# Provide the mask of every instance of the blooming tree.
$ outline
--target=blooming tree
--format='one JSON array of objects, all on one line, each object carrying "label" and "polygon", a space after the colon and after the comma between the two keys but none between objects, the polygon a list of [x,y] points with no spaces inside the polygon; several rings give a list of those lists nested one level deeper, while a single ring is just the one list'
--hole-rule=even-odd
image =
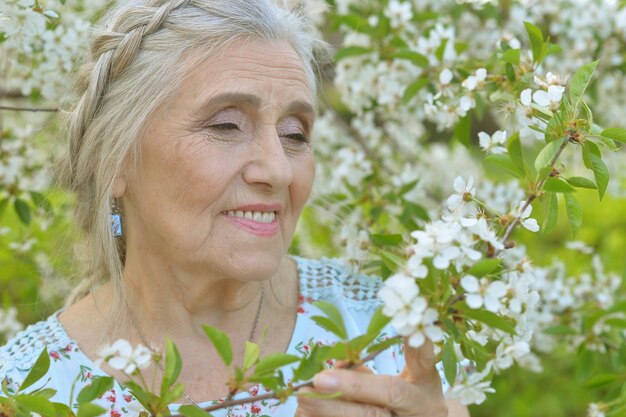
[{"label": "blooming tree", "polygon": [[[586,270],[573,275],[561,261],[541,267],[533,262],[523,242],[527,233],[549,237],[561,216],[567,218],[574,237],[584,228],[581,199],[585,189],[597,191],[597,197],[625,198],[626,178],[621,147],[626,140],[623,117],[626,110],[626,6],[623,2],[594,0],[526,1],[385,0],[377,2],[339,0],[305,2],[303,9],[334,39],[341,38],[327,92],[328,102],[321,107],[314,140],[320,168],[312,205],[304,214],[297,249],[306,254],[338,253],[355,271],[384,277],[385,283],[379,294],[383,307],[371,332],[387,321],[415,347],[432,340],[452,388],[449,394],[467,404],[479,404],[489,397],[494,376],[515,365],[541,372],[541,358],[563,345],[576,354],[587,386],[609,388],[608,394],[589,406],[589,416],[617,415],[626,409],[621,370],[626,362],[626,308],[618,275],[605,271],[601,256],[581,241],[562,242],[572,249],[590,256]],[[7,0],[0,7],[0,50],[6,66],[0,86],[4,107],[0,154],[0,206],[11,206],[21,222],[41,231],[67,212],[52,210],[45,156],[56,150],[34,145],[32,139],[52,115],[16,110],[51,110],[69,101],[66,79],[79,55],[80,39],[105,5],[103,1],[57,1]],[[135,379],[152,355],[148,350],[119,341],[101,355],[110,365]],[[267,365],[251,346],[242,374],[256,366],[248,380],[242,377],[230,389],[236,392],[246,381],[261,380],[276,388],[279,397],[294,393],[269,376]],[[22,226],[10,225],[6,233],[17,239],[12,250],[35,256],[38,242],[12,231]],[[322,351],[316,359],[322,363],[330,355],[356,363],[375,336],[372,332],[355,356],[341,356],[340,349]],[[228,339],[216,329],[204,328],[226,362]],[[179,389],[174,372],[162,381],[162,396],[174,400]],[[0,333],[18,330],[11,308],[0,315]],[[166,366],[180,361],[175,347],[170,343],[164,355]],[[592,359],[600,354],[610,356],[610,365],[601,367]],[[147,409],[157,411],[162,402],[147,402]],[[150,388],[136,382],[137,393]],[[332,318],[332,308],[321,307]]]}]

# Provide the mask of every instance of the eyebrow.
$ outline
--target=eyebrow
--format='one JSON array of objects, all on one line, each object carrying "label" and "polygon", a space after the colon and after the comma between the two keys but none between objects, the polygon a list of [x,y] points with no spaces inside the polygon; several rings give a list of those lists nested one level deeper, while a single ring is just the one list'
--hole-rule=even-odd
[{"label": "eyebrow", "polygon": [[[199,109],[200,112],[209,108],[219,107],[221,105],[236,103],[243,103],[252,105],[257,108],[261,107],[261,99],[256,95],[244,93],[232,93],[229,92],[216,95],[203,102]],[[304,113],[315,115],[315,110],[310,102],[303,100],[295,100],[290,102],[283,114]]]}]

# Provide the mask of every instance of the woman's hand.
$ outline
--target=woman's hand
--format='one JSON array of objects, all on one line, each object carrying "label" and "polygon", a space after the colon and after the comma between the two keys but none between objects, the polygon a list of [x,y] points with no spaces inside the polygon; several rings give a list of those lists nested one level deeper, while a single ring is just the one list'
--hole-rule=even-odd
[{"label": "woman's hand", "polygon": [[[304,417],[449,417],[448,408],[442,392],[441,381],[436,367],[432,343],[428,341],[419,349],[412,348],[405,342],[405,354],[406,366],[398,376],[382,375],[375,375],[365,366],[349,370],[337,368],[319,373],[314,379],[314,388],[306,388],[301,391],[324,393],[341,392],[341,397],[334,399],[320,399],[308,397],[298,397],[299,407],[297,416]],[[451,415],[468,416],[466,409],[455,405],[454,409],[460,412]]]}]

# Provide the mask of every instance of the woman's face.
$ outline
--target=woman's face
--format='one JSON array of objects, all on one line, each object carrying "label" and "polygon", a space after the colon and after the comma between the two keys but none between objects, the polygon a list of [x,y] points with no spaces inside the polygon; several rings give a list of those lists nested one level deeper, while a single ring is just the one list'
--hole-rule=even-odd
[{"label": "woman's face", "polygon": [[207,272],[219,276],[245,280],[266,278],[276,271],[290,244],[298,218],[311,190],[316,165],[309,140],[314,119],[313,96],[301,59],[287,42],[251,41],[237,44],[193,70],[171,97],[152,118],[141,144],[140,167],[125,182],[123,198],[125,214],[128,264],[134,255],[143,258],[150,254],[170,266],[190,272]]}]

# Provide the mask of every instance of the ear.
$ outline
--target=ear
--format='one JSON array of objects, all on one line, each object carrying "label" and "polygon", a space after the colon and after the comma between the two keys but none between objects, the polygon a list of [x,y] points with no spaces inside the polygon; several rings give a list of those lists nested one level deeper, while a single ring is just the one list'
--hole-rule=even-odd
[{"label": "ear", "polygon": [[112,194],[114,198],[121,198],[125,192],[127,187],[127,183],[125,177],[123,173],[119,173],[114,179]]}]

